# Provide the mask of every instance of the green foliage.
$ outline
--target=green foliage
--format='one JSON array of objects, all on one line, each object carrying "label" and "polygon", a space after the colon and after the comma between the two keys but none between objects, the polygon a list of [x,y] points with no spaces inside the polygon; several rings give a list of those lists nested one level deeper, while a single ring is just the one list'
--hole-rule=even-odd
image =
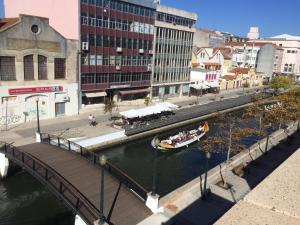
[{"label": "green foliage", "polygon": [[115,103],[113,102],[115,101],[113,101],[109,99],[109,101],[108,99],[105,103],[104,111],[105,115],[106,113],[110,113],[110,117],[112,117],[112,113],[114,109],[115,108],[117,107]]},{"label": "green foliage", "polygon": [[146,97],[144,100],[144,104],[147,106],[150,106],[148,105],[152,102],[151,101],[150,97]]},{"label": "green foliage", "polygon": [[288,77],[282,76],[279,76],[275,77],[271,80],[269,84],[271,88],[276,89],[274,90],[279,90],[280,88],[287,89],[291,86],[292,82]]}]

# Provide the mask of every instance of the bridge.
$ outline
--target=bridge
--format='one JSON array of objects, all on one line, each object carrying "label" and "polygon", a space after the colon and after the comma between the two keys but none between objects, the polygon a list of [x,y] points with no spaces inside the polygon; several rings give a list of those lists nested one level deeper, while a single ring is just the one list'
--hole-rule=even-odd
[{"label": "bridge", "polygon": [[[101,171],[102,167],[99,162],[100,156],[68,140],[46,134],[41,134],[41,143],[37,143],[16,147],[6,143],[0,143],[0,153],[4,154],[8,159],[20,166],[26,171],[36,178],[65,203],[75,213],[79,215],[86,224],[92,224],[99,219],[100,209],[100,191]],[[114,225],[131,225],[136,224],[152,214],[151,210],[145,206],[148,191],[125,173],[108,161],[105,166],[104,171],[104,215],[107,223]]]}]

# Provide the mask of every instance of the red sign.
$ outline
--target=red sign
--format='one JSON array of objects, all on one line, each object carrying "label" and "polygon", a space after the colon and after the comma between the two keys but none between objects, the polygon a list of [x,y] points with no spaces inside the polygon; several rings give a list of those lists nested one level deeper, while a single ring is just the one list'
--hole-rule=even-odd
[{"label": "red sign", "polygon": [[12,95],[24,94],[37,93],[57,92],[59,92],[63,91],[63,86],[52,86],[50,87],[39,87],[23,88],[9,89],[9,94]]}]

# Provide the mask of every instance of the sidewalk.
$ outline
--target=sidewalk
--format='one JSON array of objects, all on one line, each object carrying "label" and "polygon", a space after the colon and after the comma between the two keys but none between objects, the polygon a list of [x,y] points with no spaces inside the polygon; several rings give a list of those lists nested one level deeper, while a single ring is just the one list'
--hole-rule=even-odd
[{"label": "sidewalk", "polygon": [[[79,138],[84,139],[96,137],[106,134],[121,131],[112,127],[109,118],[109,114],[104,114],[102,106],[89,111],[87,111],[81,114],[73,116],[67,116],[44,120],[40,120],[41,132],[48,133],[66,138]],[[16,146],[35,142],[35,134],[37,125],[35,120],[30,122],[21,124],[11,127],[10,127],[8,131],[0,131],[1,136],[0,140],[10,143],[14,142]],[[207,94],[198,98],[199,102],[199,105],[206,104],[222,98],[234,98],[243,95],[243,89],[235,89],[233,90],[223,91],[219,94]],[[195,96],[190,97],[186,96],[181,97],[176,97],[165,100],[175,104],[183,107],[189,106],[197,103],[197,97]],[[140,108],[145,107],[144,103],[139,105],[129,105],[119,106],[119,111],[123,111],[135,108]],[[98,124],[95,128],[88,125],[88,116],[90,113],[94,115]],[[251,89],[247,89],[247,91],[254,91],[258,88],[253,88]],[[118,115],[118,112],[114,112],[113,115]],[[153,102],[154,105],[157,102]]]}]

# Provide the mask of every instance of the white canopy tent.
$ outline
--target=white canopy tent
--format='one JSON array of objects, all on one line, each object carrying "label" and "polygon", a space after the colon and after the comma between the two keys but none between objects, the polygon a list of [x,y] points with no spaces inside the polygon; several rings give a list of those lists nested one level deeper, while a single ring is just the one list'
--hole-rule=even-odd
[{"label": "white canopy tent", "polygon": [[168,102],[164,102],[152,106],[144,107],[146,108],[127,110],[129,111],[120,112],[120,116],[121,114],[124,118],[129,119],[141,117],[143,117],[155,114],[159,114],[163,112],[170,111],[171,111],[174,109],[178,108],[178,106]]},{"label": "white canopy tent", "polygon": [[189,86],[197,90],[204,89],[209,89],[210,87],[205,84],[193,84]]}]

